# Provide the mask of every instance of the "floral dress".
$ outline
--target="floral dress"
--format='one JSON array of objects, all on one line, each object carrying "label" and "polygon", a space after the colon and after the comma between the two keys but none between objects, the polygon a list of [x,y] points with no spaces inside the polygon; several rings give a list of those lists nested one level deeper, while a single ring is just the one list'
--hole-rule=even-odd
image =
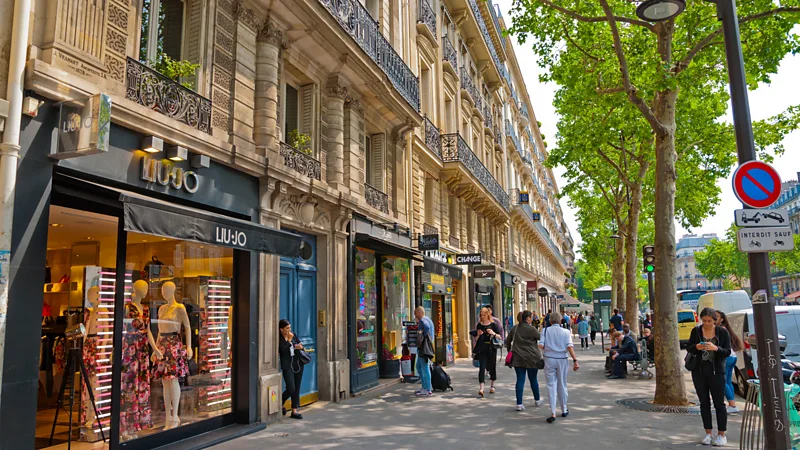
[{"label": "floral dress", "polygon": [[211,336],[208,329],[208,313],[204,310],[199,313],[200,325],[198,332],[199,350],[198,360],[199,364],[199,373],[209,373],[212,368],[209,359],[210,344],[209,339]]},{"label": "floral dress", "polygon": [[122,344],[120,428],[122,432],[135,432],[152,427],[150,400],[150,384],[148,332],[150,322],[148,306],[127,303],[125,307],[125,317]]},{"label": "floral dress", "polygon": [[[160,333],[156,344],[164,357],[156,361],[152,370],[152,377],[157,380],[164,378],[168,379],[186,377],[189,373],[187,351],[180,332],[172,332],[168,333]],[[158,319],[167,322],[179,323],[179,315],[176,308],[183,305],[165,309],[166,305],[159,308],[159,315]]]}]

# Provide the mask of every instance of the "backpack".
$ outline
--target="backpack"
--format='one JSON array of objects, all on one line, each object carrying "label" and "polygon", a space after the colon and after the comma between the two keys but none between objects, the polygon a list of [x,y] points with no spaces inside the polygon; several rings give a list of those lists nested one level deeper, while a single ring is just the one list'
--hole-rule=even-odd
[{"label": "backpack", "polygon": [[453,391],[451,384],[451,379],[450,377],[439,364],[433,364],[431,371],[431,383],[433,391],[445,391],[449,389]]}]

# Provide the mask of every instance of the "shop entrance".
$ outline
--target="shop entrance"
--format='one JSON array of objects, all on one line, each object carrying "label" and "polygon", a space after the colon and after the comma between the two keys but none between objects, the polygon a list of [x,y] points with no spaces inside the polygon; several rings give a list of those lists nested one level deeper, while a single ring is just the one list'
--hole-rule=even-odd
[{"label": "shop entrance", "polygon": [[281,258],[280,283],[280,317],[288,320],[292,325],[292,329],[297,335],[312,360],[309,364],[305,365],[301,386],[300,397],[301,406],[316,402],[319,398],[317,356],[317,324],[316,320],[317,300],[316,237],[299,233],[292,231],[302,236],[304,242],[312,249],[308,258]]}]

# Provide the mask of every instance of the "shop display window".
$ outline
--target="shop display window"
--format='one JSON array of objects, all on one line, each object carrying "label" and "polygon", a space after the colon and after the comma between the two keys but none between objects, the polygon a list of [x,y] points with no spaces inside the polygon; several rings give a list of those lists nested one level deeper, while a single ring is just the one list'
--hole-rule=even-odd
[{"label": "shop display window", "polygon": [[355,256],[356,297],[355,312],[357,328],[356,339],[356,346],[357,368],[365,368],[377,365],[377,307],[376,258],[374,253],[363,249],[358,249]]},{"label": "shop display window", "polygon": [[382,331],[382,360],[388,360],[399,359],[402,354],[402,345],[405,340],[403,322],[413,320],[411,312],[410,271],[410,265],[408,259],[389,257],[384,257],[381,267],[382,271],[383,302],[382,307],[383,326]]}]

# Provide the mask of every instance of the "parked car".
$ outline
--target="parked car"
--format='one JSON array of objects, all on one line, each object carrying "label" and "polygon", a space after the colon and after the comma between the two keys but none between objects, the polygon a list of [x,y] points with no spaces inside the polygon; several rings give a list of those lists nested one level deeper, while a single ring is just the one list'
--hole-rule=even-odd
[{"label": "parked car", "polygon": [[685,348],[686,345],[690,337],[692,329],[698,325],[698,316],[696,312],[690,309],[683,309],[678,311],[678,327],[680,343],[680,348]]},{"label": "parked car", "polygon": [[752,305],[749,295],[744,290],[738,290],[734,291],[730,291],[708,292],[699,297],[696,310],[699,314],[704,308],[708,307],[727,313],[744,309],[750,308]]},{"label": "parked car", "polygon": [[[728,320],[735,333],[742,339],[744,346],[743,351],[737,353],[737,364],[735,370],[736,382],[740,395],[744,395],[747,389],[746,380],[756,378],[758,352],[752,308],[738,311],[727,313]],[[779,337],[779,346],[784,358],[796,362],[800,362],[800,306],[776,306],[776,315]]]}]

